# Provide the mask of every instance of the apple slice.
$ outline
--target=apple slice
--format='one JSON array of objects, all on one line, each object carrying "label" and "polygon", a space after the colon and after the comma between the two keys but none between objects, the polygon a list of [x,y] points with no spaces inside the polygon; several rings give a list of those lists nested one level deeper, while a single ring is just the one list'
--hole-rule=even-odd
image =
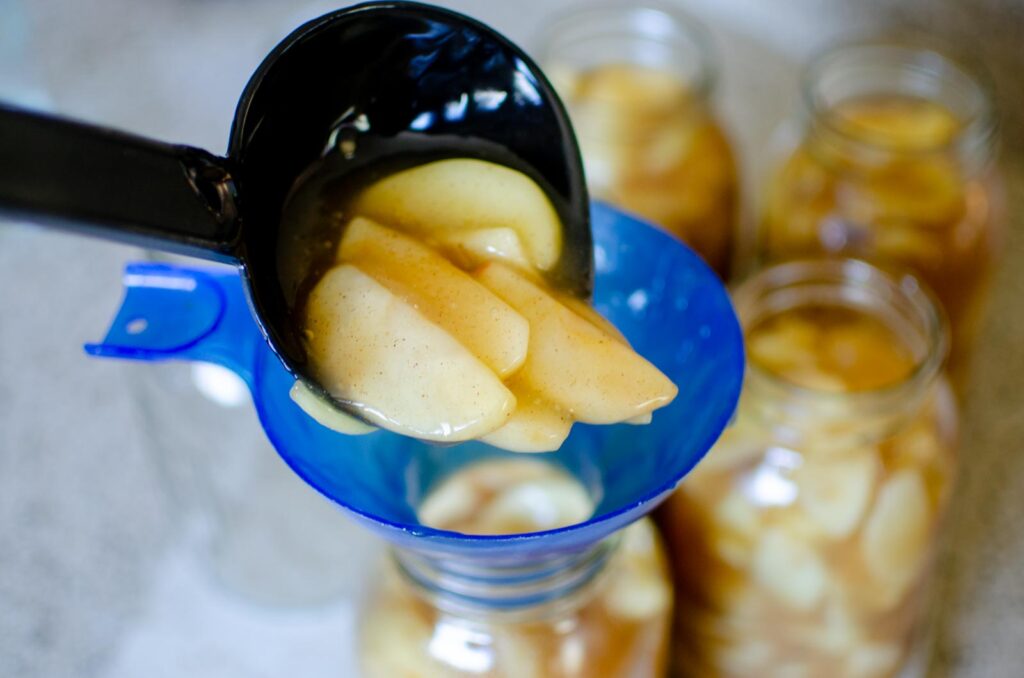
[{"label": "apple slice", "polygon": [[488,534],[492,535],[528,533],[554,529],[583,522],[593,514],[594,504],[585,487],[575,478],[563,472],[555,472],[544,478],[520,483],[510,483],[494,495],[478,510],[470,524],[463,531],[470,534]]},{"label": "apple slice", "polygon": [[315,378],[335,397],[358,408],[366,420],[383,428],[418,438],[452,442],[475,439],[506,423],[515,407],[515,397],[487,366],[443,329],[434,324],[378,282],[352,265],[339,265],[327,272],[310,293],[306,313],[307,347]]},{"label": "apple slice", "polygon": [[616,577],[610,578],[601,596],[605,608],[616,617],[636,623],[666,614],[671,608],[673,592],[661,541],[653,524],[649,518],[644,518],[623,529]]},{"label": "apple slice", "polygon": [[649,424],[653,420],[653,416],[651,412],[646,413],[623,421],[623,423],[634,425],[645,425]]},{"label": "apple slice", "polygon": [[616,423],[641,416],[669,403],[677,393],[677,387],[655,367],[623,343],[560,303],[541,287],[513,269],[500,263],[489,263],[476,272],[477,278],[522,314],[530,322],[530,339],[527,359],[516,377],[579,421],[598,424]]},{"label": "apple slice", "polygon": [[823,457],[810,455],[793,475],[799,489],[798,503],[812,522],[828,537],[839,540],[849,537],[859,527],[870,504],[881,467],[876,450],[870,446],[841,452],[837,451]]},{"label": "apple slice", "polygon": [[610,336],[629,346],[629,342],[617,327],[610,321],[603,316],[592,306],[585,301],[567,294],[557,294],[556,298],[560,303]]},{"label": "apple slice", "polygon": [[504,425],[480,439],[484,442],[513,452],[548,452],[558,450],[569,434],[573,423],[572,418],[517,379],[507,384],[516,398],[516,410]]},{"label": "apple slice", "polygon": [[300,381],[296,381],[289,393],[290,397],[304,412],[323,426],[342,434],[351,435],[363,435],[376,431],[377,428],[366,423],[339,409],[331,403],[315,393]]},{"label": "apple slice", "polygon": [[502,378],[510,374],[523,365],[528,349],[529,325],[524,318],[496,295],[428,246],[410,237],[365,218],[357,217],[347,225],[338,252],[338,260],[352,263],[411,305],[430,321],[447,331],[473,354]]},{"label": "apple slice", "polygon": [[926,560],[927,546],[934,526],[926,484],[920,473],[909,469],[894,472],[880,487],[873,506],[867,518],[861,537],[861,546],[863,561],[874,578],[878,588],[884,588],[891,592],[892,600],[899,600],[922,575]]},{"label": "apple slice", "polygon": [[495,260],[505,261],[528,270],[533,267],[516,231],[510,228],[491,228],[471,231],[445,233],[439,236],[439,242],[450,258],[464,268],[471,269]]},{"label": "apple slice", "polygon": [[418,236],[434,237],[442,241],[446,234],[508,227],[517,233],[533,266],[545,271],[550,270],[560,258],[562,247],[562,225],[555,209],[542,189],[526,175],[498,164],[474,159],[459,158],[436,161],[395,173],[372,184],[359,195],[353,206],[353,211]]},{"label": "apple slice", "polygon": [[754,580],[793,610],[810,611],[823,599],[829,587],[829,571],[819,553],[807,542],[790,534],[781,528],[770,528],[763,531],[755,551],[752,572]]},{"label": "apple slice", "polygon": [[[584,300],[565,294],[558,294],[556,298],[561,303],[580,316],[625,345],[630,346],[628,341],[618,328]],[[648,412],[623,421],[623,423],[638,425],[645,425],[652,422],[652,413]]]}]

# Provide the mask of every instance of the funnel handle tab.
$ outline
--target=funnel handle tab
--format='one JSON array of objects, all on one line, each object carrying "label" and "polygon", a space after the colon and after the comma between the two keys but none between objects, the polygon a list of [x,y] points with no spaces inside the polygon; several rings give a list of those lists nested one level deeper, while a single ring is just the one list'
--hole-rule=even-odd
[{"label": "funnel handle tab", "polygon": [[180,360],[211,362],[228,368],[243,378],[251,389],[253,385],[253,369],[256,351],[263,339],[250,313],[238,273],[234,271],[146,262],[128,264],[123,275],[125,295],[103,342],[85,345],[85,351],[91,356],[147,361]]}]

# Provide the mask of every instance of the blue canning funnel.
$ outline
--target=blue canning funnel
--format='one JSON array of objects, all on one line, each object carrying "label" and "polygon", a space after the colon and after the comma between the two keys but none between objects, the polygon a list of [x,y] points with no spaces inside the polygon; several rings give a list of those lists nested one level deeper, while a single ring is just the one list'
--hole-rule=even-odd
[{"label": "blue canning funnel", "polygon": [[311,486],[398,548],[437,558],[511,564],[580,553],[653,509],[712,446],[729,420],[737,403],[744,370],[742,334],[724,287],[712,271],[685,245],[658,229],[601,204],[593,204],[591,214],[595,247],[595,306],[624,333],[636,349],[677,383],[680,392],[670,406],[656,412],[650,425],[589,426],[578,423],[560,451],[528,456],[556,465],[576,477],[591,494],[597,509],[587,522],[543,532],[502,536],[469,535],[426,527],[417,520],[417,505],[438,483],[468,463],[517,455],[474,442],[442,448],[384,431],[351,437],[328,430],[309,417],[288,397],[294,380],[265,342],[250,314],[237,273],[157,264],[132,264],[125,273],[126,296],[104,342],[85,347],[91,355],[151,361],[173,359],[214,362],[236,371],[248,384],[264,430],[285,462]]}]

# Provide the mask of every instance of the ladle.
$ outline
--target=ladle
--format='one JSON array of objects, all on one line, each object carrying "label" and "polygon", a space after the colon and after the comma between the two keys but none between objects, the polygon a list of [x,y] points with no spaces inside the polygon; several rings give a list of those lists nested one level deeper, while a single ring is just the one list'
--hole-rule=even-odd
[{"label": "ladle", "polygon": [[577,145],[565,110],[545,77],[527,55],[498,33],[479,22],[449,10],[412,2],[382,2],[359,5],[327,14],[296,29],[269,54],[251,78],[237,106],[226,158],[199,149],[149,140],[114,131],[0,106],[0,213],[153,248],[239,265],[247,297],[261,330],[289,373],[323,396],[327,394],[312,378],[291,301],[282,286],[277,253],[292,224],[281,222],[282,207],[296,183],[310,168],[328,162],[340,176],[378,163],[423,162],[443,157],[470,156],[505,164],[528,174],[547,192],[564,226],[562,256],[553,273],[559,283],[584,298],[592,292],[592,247],[586,191]]}]

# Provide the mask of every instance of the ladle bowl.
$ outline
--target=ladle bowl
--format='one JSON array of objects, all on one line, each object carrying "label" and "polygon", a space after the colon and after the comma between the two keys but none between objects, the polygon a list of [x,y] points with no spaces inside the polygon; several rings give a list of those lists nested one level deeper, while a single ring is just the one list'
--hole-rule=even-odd
[{"label": "ladle bowl", "polygon": [[260,328],[289,373],[321,395],[329,397],[311,376],[292,302],[283,287],[278,257],[293,224],[281,219],[286,198],[310,168],[328,163],[340,178],[380,163],[423,162],[443,157],[470,156],[511,166],[530,175],[550,197],[564,227],[562,255],[553,272],[556,282],[583,297],[591,293],[593,272],[587,196],[577,145],[566,112],[547,80],[527,55],[501,35],[477,21],[446,9],[410,2],[376,2],[339,10],[304,24],[282,41],[255,71],[238,104],[226,157],[0,106],[0,213],[154,248],[237,264]]},{"label": "ladle bowl", "polygon": [[361,436],[345,436],[318,425],[291,401],[288,394],[293,380],[262,339],[248,315],[238,279],[231,274],[150,264],[130,266],[125,276],[127,295],[104,342],[86,347],[90,354],[146,360],[175,359],[211,361],[227,366],[246,379],[266,433],[285,462],[311,486],[394,545],[420,553],[510,563],[583,550],[652,510],[705,454],[726,426],[737,404],[744,368],[742,334],[724,287],[714,273],[687,247],[663,231],[596,202],[592,208],[596,269],[595,306],[621,329],[633,346],[677,383],[680,392],[671,405],[655,413],[649,425],[577,426],[559,451],[526,457],[550,462],[569,472],[587,488],[597,507],[588,521],[546,532],[504,536],[474,536],[430,528],[418,522],[416,510],[421,499],[442,481],[464,465],[491,458],[515,456],[477,442],[441,448],[383,431]]}]

